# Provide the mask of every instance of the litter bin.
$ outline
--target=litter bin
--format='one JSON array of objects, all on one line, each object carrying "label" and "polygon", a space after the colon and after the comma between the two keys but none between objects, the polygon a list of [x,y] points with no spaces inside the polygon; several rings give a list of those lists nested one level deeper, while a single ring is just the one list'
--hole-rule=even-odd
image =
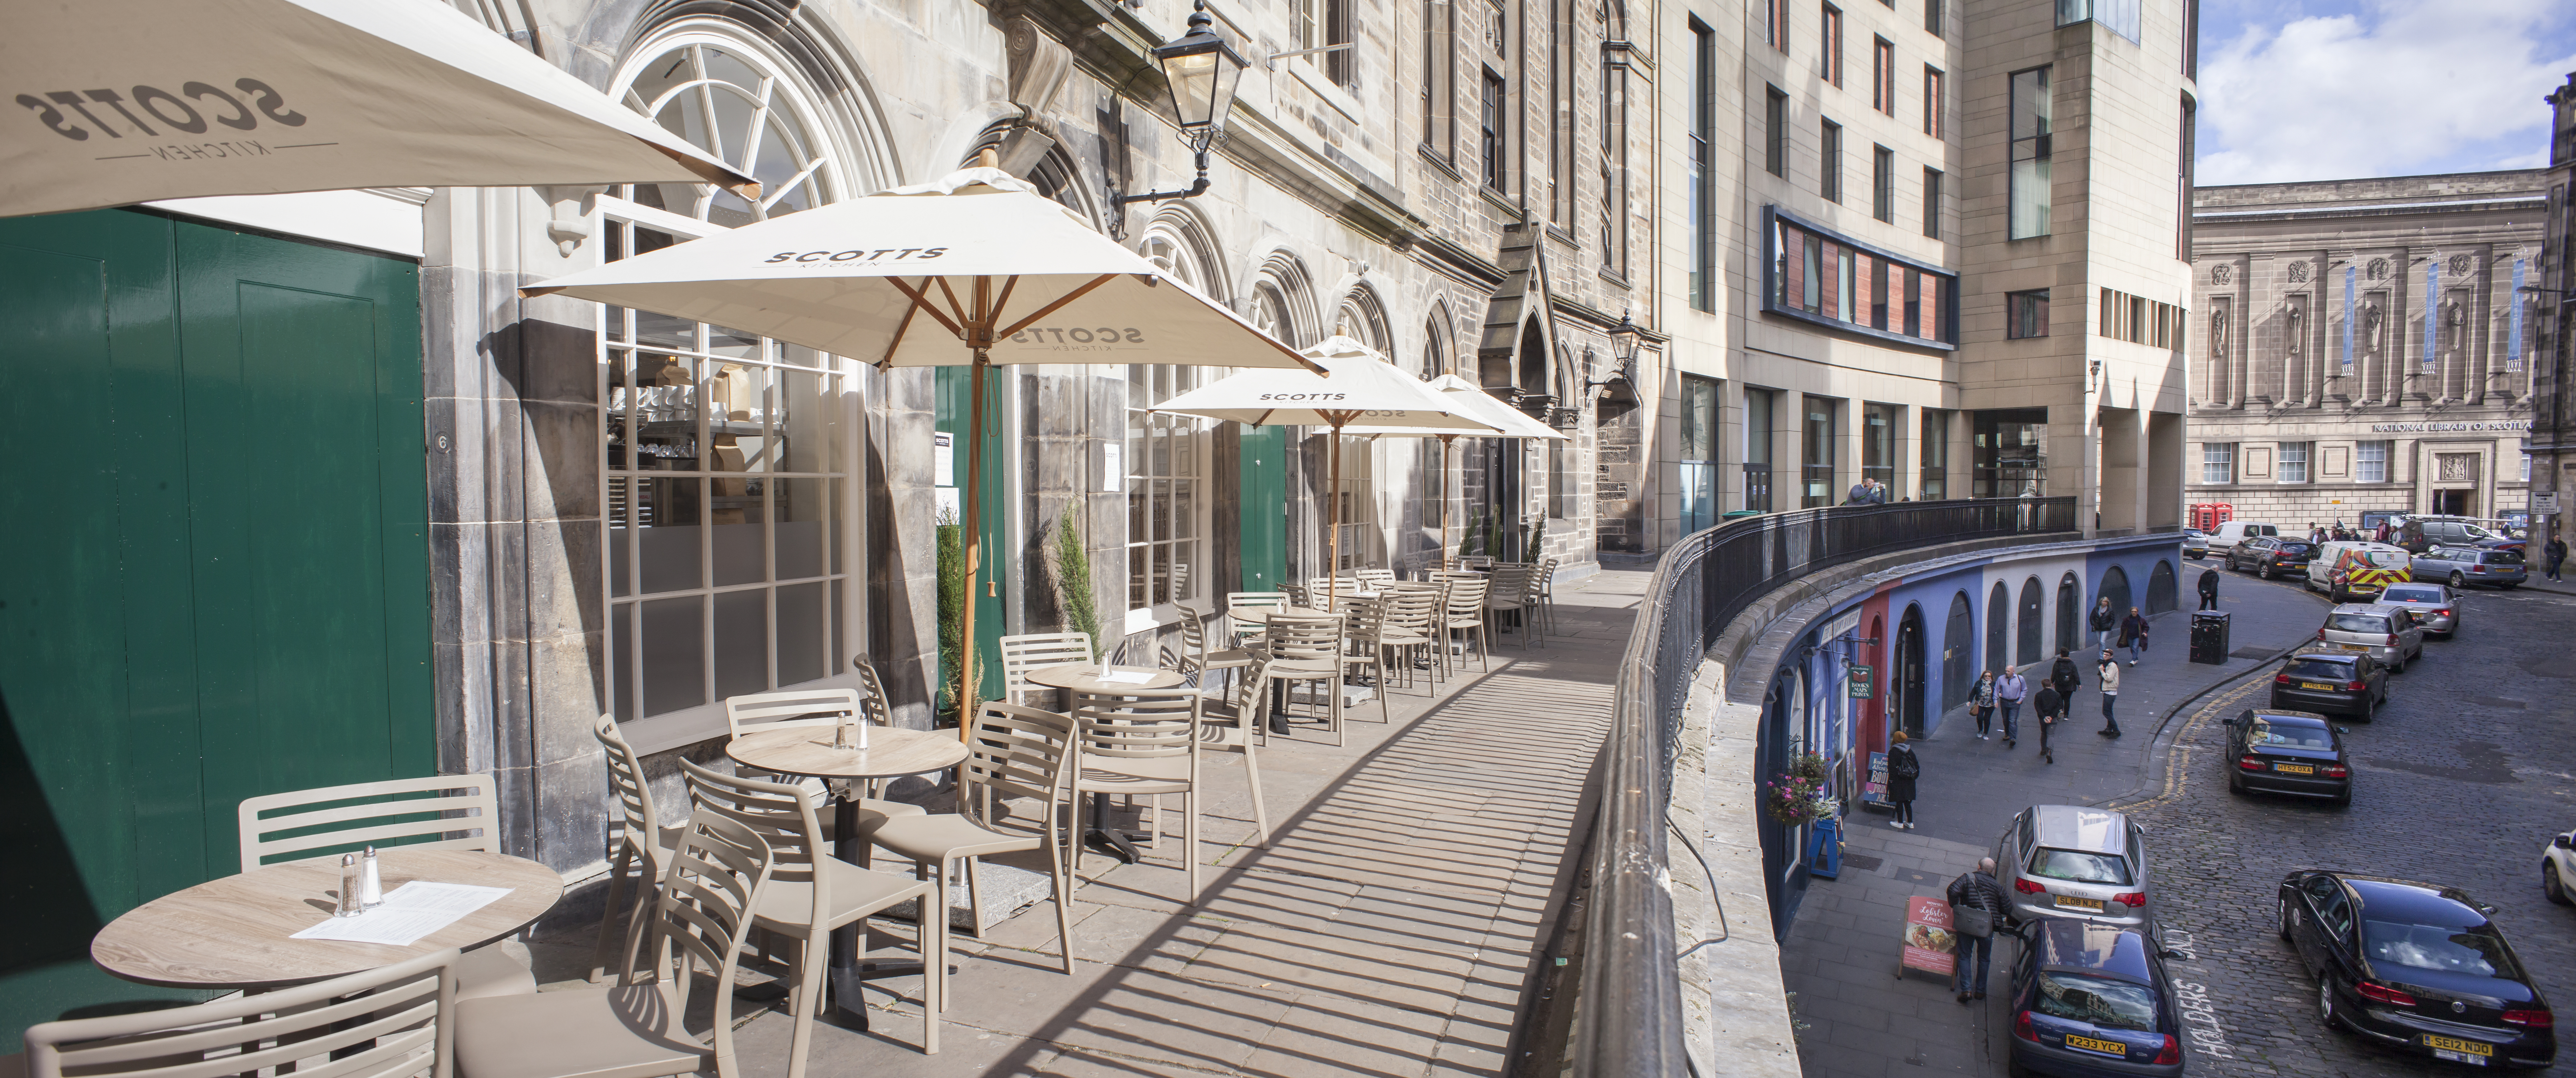
[{"label": "litter bin", "polygon": [[2193,615],[2190,631],[2190,662],[2222,666],[2228,659],[2231,613],[2220,611],[2198,611]]}]

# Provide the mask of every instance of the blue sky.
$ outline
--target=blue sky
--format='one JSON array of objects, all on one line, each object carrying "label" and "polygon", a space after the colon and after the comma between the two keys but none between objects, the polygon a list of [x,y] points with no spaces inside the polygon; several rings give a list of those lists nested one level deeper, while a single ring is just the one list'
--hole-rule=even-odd
[{"label": "blue sky", "polygon": [[2576,0],[2202,0],[2197,181],[2205,186],[2538,167],[2546,162],[2549,112],[2540,99],[2576,69]]}]

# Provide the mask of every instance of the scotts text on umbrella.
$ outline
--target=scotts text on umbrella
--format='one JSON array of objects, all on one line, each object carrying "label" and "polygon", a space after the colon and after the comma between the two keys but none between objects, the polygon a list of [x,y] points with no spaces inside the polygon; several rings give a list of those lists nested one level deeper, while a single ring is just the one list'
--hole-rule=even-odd
[{"label": "scotts text on umbrella", "polygon": [[916,248],[903,249],[879,249],[872,251],[865,249],[838,251],[780,252],[764,260],[765,263],[793,262],[798,263],[866,261],[877,261],[890,254],[895,255],[897,260],[910,259],[916,261],[939,258],[948,251],[947,247]]},{"label": "scotts text on umbrella", "polygon": [[[231,93],[204,82],[186,82],[176,95],[155,86],[136,85],[124,96],[111,89],[93,89],[81,92],[63,91],[16,95],[15,101],[35,112],[37,120],[62,138],[85,142],[93,133],[54,106],[63,106],[111,138],[126,138],[126,134],[89,107],[94,104],[110,109],[145,136],[161,136],[135,109],[179,132],[201,135],[209,130],[209,121],[240,131],[256,130],[263,115],[278,124],[290,127],[305,125],[308,117],[286,108],[282,94],[263,81],[247,78],[236,80],[233,87],[251,99],[248,104]],[[235,154],[249,153],[256,143],[230,144]],[[191,100],[206,105],[204,113]]]},{"label": "scotts text on umbrella", "polygon": [[1346,399],[1346,393],[1263,393],[1257,399],[1265,401],[1317,401],[1340,401]]},{"label": "scotts text on umbrella", "polygon": [[1011,343],[1043,345],[1050,344],[1108,344],[1124,342],[1134,344],[1142,344],[1142,329],[1132,327],[1123,329],[1112,327],[1038,327],[1013,334],[1009,339]]}]

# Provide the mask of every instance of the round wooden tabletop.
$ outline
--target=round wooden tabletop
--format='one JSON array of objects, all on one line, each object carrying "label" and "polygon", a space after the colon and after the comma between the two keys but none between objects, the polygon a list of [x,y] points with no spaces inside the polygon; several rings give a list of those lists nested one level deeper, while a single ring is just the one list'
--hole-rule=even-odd
[{"label": "round wooden tabletop", "polygon": [[513,856],[468,850],[391,847],[378,851],[383,888],[387,893],[413,880],[510,888],[512,892],[408,946],[289,938],[332,917],[341,880],[337,859],[269,865],[167,895],[125,913],[95,935],[91,950],[94,963],[115,976],[144,984],[201,989],[248,989],[293,985],[361,972],[449,948],[479,946],[520,930],[554,906],[564,889],[561,875],[541,864]]},{"label": "round wooden tabletop", "polygon": [[1114,695],[1124,691],[1165,689],[1181,685],[1185,679],[1176,671],[1132,666],[1109,666],[1109,672],[1152,675],[1144,681],[1111,682],[1100,680],[1094,675],[1098,667],[1088,663],[1070,663],[1033,670],[1026,675],[1026,680],[1037,685],[1096,695]]},{"label": "round wooden tabletop", "polygon": [[867,749],[834,749],[834,729],[828,724],[753,731],[728,742],[726,753],[740,763],[771,773],[832,778],[888,778],[941,770],[961,763],[967,755],[966,746],[955,731],[928,732],[880,726],[866,727]]}]

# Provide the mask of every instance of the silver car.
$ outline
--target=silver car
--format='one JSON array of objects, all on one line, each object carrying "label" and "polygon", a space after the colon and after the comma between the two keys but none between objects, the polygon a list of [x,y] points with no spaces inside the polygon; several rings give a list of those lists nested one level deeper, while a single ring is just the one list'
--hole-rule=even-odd
[{"label": "silver car", "polygon": [[2371,602],[2367,604],[2342,604],[2331,609],[2316,639],[2339,650],[2368,653],[2393,674],[2402,673],[2407,663],[2421,655],[2426,631],[2405,608]]},{"label": "silver car", "polygon": [[2449,581],[2455,590],[2481,584],[2509,590],[2525,582],[2527,570],[2521,551],[2488,549],[2465,545],[2438,545],[2410,559],[2410,575],[2417,580]]},{"label": "silver car", "polygon": [[2410,583],[2386,585],[2376,605],[2403,607],[2427,632],[2449,638],[2457,632],[2461,623],[2461,617],[2454,593],[2447,586],[2427,583]]},{"label": "silver car", "polygon": [[2141,829],[2120,812],[2083,806],[2039,805],[2021,811],[1997,838],[1995,853],[1999,879],[2009,903],[2006,916],[2019,923],[2045,918],[2072,918],[2113,925],[2144,926],[2151,922],[2150,879]]},{"label": "silver car", "polygon": [[2186,558],[2199,559],[2206,557],[2209,550],[2209,542],[2207,533],[2198,529],[2185,529],[2183,536],[2182,552]]}]

